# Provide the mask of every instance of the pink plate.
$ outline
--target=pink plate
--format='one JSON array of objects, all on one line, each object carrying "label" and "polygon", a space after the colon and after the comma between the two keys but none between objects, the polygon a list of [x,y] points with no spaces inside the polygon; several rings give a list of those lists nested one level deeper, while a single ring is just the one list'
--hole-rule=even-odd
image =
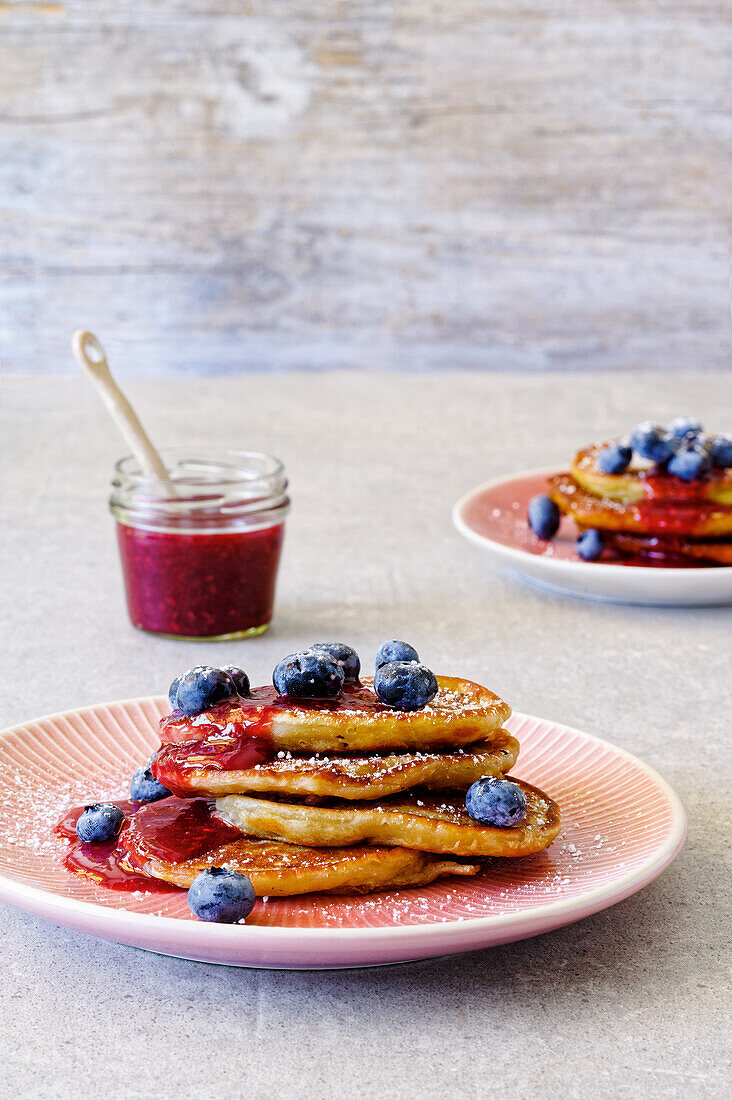
[{"label": "pink plate", "polygon": [[573,520],[563,518],[556,538],[550,542],[541,541],[531,531],[526,518],[528,503],[534,495],[546,492],[547,478],[559,470],[545,469],[502,478],[475,488],[461,498],[453,508],[453,522],[464,536],[478,545],[500,564],[507,566],[535,584],[580,597],[623,603],[669,606],[716,605],[732,603],[732,566],[668,568],[607,562],[584,562],[576,554],[574,545],[578,532]]},{"label": "pink plate", "polygon": [[72,929],[164,954],[238,966],[311,969],[395,963],[467,951],[534,936],[587,916],[627,897],[655,878],[676,857],[685,836],[685,813],[677,797],[655,772],[627,753],[586,733],[541,719],[515,714],[507,725],[522,743],[517,775],[548,791],[562,807],[563,831],[549,850],[531,858],[492,861],[478,878],[441,880],[431,886],[359,897],[316,895],[258,901],[245,927],[209,924],[196,921],[187,909],[185,892],[115,892],[66,871],[62,863],[68,843],[52,834],[54,824],[68,806],[126,795],[129,775],[157,744],[157,720],[168,708],[164,698],[147,698],[85,708],[36,720],[0,733],[0,897],[18,908]]}]

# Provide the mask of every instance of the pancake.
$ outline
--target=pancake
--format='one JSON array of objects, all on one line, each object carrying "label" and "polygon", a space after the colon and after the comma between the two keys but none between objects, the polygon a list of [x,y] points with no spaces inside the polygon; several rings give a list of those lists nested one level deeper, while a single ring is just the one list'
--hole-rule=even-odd
[{"label": "pancake", "polygon": [[597,496],[625,504],[632,504],[648,499],[663,500],[694,499],[732,506],[732,469],[715,468],[703,478],[692,482],[686,482],[634,456],[633,461],[625,472],[617,474],[605,474],[598,465],[599,454],[609,444],[601,443],[584,448],[577,453],[571,465],[572,478],[586,491]]},{"label": "pancake", "polygon": [[253,837],[276,839],[299,845],[349,845],[358,844],[395,845],[427,852],[473,858],[523,856],[543,850],[554,840],[560,829],[560,809],[545,792],[511,777],[521,788],[527,799],[527,815],[521,824],[505,828],[498,828],[477,823],[467,812],[463,792],[413,792],[368,804],[325,806],[283,803],[240,795],[233,795],[218,799],[216,805],[218,817]]},{"label": "pancake", "polygon": [[273,687],[254,688],[249,698],[222,703],[190,719],[177,710],[161,721],[160,734],[162,744],[209,739],[219,733],[266,740],[276,751],[300,753],[337,753],[391,750],[422,750],[434,747],[462,746],[484,741],[507,720],[511,713],[510,707],[493,692],[469,680],[452,677],[437,677],[439,690],[434,700],[421,710],[405,712],[389,708],[377,698],[369,679],[360,684],[347,683],[338,697],[326,700],[300,700],[278,695]]},{"label": "pancake", "polygon": [[[343,894],[363,894],[379,890],[426,885],[445,875],[474,875],[481,869],[478,863],[464,863],[401,847],[375,847],[369,846],[313,848],[241,836],[226,839],[222,844],[215,828],[207,831],[197,819],[192,837],[186,833],[186,849],[193,842],[195,852],[185,851],[186,858],[176,858],[166,838],[170,832],[170,822],[177,814],[184,815],[203,800],[186,803],[178,799],[167,799],[145,807],[134,814],[120,839],[125,851],[125,860],[133,870],[186,889],[199,873],[209,867],[222,866],[248,875],[258,896],[286,896],[315,892]],[[155,828],[161,817],[168,821],[167,831]]]},{"label": "pancake", "polygon": [[568,515],[581,527],[648,535],[682,535],[690,540],[722,538],[732,535],[732,507],[706,500],[686,499],[673,500],[663,499],[645,499],[637,503],[622,503],[614,499],[596,496],[585,489],[569,474],[559,474],[548,478],[548,494],[564,514]]},{"label": "pancake", "polygon": [[365,846],[346,848],[313,848],[243,837],[215,851],[182,864],[173,864],[141,854],[138,866],[146,875],[187,889],[197,875],[208,867],[219,866],[245,874],[250,878],[257,896],[281,897],[315,892],[348,895],[365,894],[376,891],[427,885],[440,877],[451,875],[473,876],[480,871],[480,864],[460,863],[405,848],[381,848]]},{"label": "pancake", "polygon": [[297,796],[334,797],[356,800],[383,798],[416,786],[438,789],[466,789],[481,776],[501,774],[515,765],[519,750],[518,742],[505,730],[498,730],[488,742],[444,753],[415,753],[351,756],[301,756],[280,752],[280,758],[257,764],[248,769],[222,768],[206,757],[187,752],[187,744],[164,746],[155,754],[152,762],[154,773],[166,787],[179,796],[208,795],[214,797],[231,794],[274,793]]},{"label": "pancake", "polygon": [[732,565],[732,539],[724,541],[694,541],[678,536],[667,537],[635,535],[616,532],[607,532],[605,538],[606,545],[620,555],[644,558],[670,566],[687,564]]}]

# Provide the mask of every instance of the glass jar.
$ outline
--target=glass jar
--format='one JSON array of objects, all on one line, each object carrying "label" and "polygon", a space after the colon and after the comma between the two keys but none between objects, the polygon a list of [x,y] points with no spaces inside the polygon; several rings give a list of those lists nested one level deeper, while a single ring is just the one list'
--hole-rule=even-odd
[{"label": "glass jar", "polygon": [[224,640],[263,633],[271,621],[276,578],[289,502],[284,466],[277,458],[264,454],[204,446],[166,449],[160,452],[169,474],[170,482],[161,482],[144,474],[134,456],[125,457],[116,464],[110,507],[115,518],[129,615],[134,626],[157,635],[188,640]]}]

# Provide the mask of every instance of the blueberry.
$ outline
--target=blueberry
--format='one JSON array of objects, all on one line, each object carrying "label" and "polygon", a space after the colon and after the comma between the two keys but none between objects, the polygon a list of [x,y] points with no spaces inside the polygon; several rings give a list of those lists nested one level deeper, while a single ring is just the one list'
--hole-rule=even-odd
[{"label": "blueberry", "polygon": [[559,527],[561,515],[558,507],[547,495],[541,494],[532,498],[528,507],[528,520],[530,528],[540,539],[549,540],[553,538]]},{"label": "blueberry", "polygon": [[624,472],[630,464],[632,457],[632,449],[628,446],[616,442],[608,445],[599,453],[598,460],[598,464],[601,470],[607,474],[619,474]]},{"label": "blueberry", "polygon": [[198,666],[183,674],[177,687],[177,706],[188,718],[201,713],[215,704],[230,698],[236,694],[235,686],[227,673],[219,669],[202,666]]},{"label": "blueberry", "polygon": [[310,648],[312,652],[325,654],[341,666],[346,680],[354,680],[358,678],[361,666],[359,656],[353,648],[341,642],[314,643]]},{"label": "blueberry", "polygon": [[677,418],[672,421],[668,428],[668,432],[674,439],[681,440],[691,438],[697,439],[703,432],[703,428],[700,422],[689,418]]},{"label": "blueberry", "polygon": [[584,561],[596,561],[602,554],[605,546],[603,537],[600,531],[596,529],[587,529],[577,539],[575,545],[578,554]]},{"label": "blueberry", "polygon": [[468,790],[466,796],[466,808],[469,815],[480,823],[497,827],[507,827],[520,824],[526,816],[526,798],[520,787],[509,779],[491,776],[478,779]]},{"label": "blueberry", "polygon": [[673,455],[677,447],[677,441],[660,427],[647,420],[635,428],[631,436],[631,448],[642,457],[657,463],[664,463]]},{"label": "blueberry", "polygon": [[709,444],[709,452],[715,466],[722,468],[728,468],[732,467],[732,435],[726,434],[720,434],[713,437]]},{"label": "blueberry", "polygon": [[112,803],[91,804],[85,807],[76,824],[76,833],[81,841],[87,843],[98,843],[112,841],[119,835],[124,821],[124,813],[119,807]]},{"label": "blueberry", "polygon": [[344,671],[341,665],[325,654],[306,651],[288,656],[278,663],[273,673],[273,683],[279,693],[296,698],[319,698],[336,696],[341,690],[345,679]]},{"label": "blueberry", "polygon": [[171,708],[176,709],[178,705],[177,700],[177,693],[179,685],[185,674],[181,674],[173,680],[168,691],[168,698]]},{"label": "blueberry", "polygon": [[245,919],[252,911],[256,898],[254,888],[251,881],[247,875],[220,867],[210,867],[196,876],[189,888],[187,898],[188,906],[195,916],[204,921],[233,924]]},{"label": "blueberry", "polygon": [[699,478],[711,468],[711,458],[706,450],[697,446],[690,446],[682,449],[672,458],[668,465],[668,472],[685,481],[692,481]]},{"label": "blueberry", "polygon": [[141,802],[153,802],[169,796],[171,793],[153,774],[150,767],[151,759],[146,764],[141,766],[133,774],[130,785],[130,796],[133,800]]},{"label": "blueberry", "polygon": [[383,665],[375,671],[374,690],[380,700],[389,706],[399,710],[409,711],[422,709],[437,695],[438,685],[434,673],[424,665],[413,661],[399,661]]},{"label": "blueberry", "polygon": [[250,692],[250,681],[248,676],[239,666],[225,665],[220,670],[229,676],[234,685],[236,692],[240,697],[245,698],[249,696]]},{"label": "blueberry", "polygon": [[405,642],[397,640],[390,640],[381,644],[377,652],[375,662],[375,668],[377,669],[386,664],[396,662],[419,662],[419,656],[415,648]]}]

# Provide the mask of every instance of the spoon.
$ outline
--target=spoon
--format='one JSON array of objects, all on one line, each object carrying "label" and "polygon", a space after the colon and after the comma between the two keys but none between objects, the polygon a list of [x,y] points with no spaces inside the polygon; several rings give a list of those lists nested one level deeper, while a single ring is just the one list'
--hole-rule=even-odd
[{"label": "spoon", "polygon": [[110,371],[103,346],[95,335],[85,330],[77,330],[72,338],[72,349],[77,362],[94,384],[145,474],[153,480],[169,482],[168,471],[159,454],[149,438],[132,406],[117,385]]}]

